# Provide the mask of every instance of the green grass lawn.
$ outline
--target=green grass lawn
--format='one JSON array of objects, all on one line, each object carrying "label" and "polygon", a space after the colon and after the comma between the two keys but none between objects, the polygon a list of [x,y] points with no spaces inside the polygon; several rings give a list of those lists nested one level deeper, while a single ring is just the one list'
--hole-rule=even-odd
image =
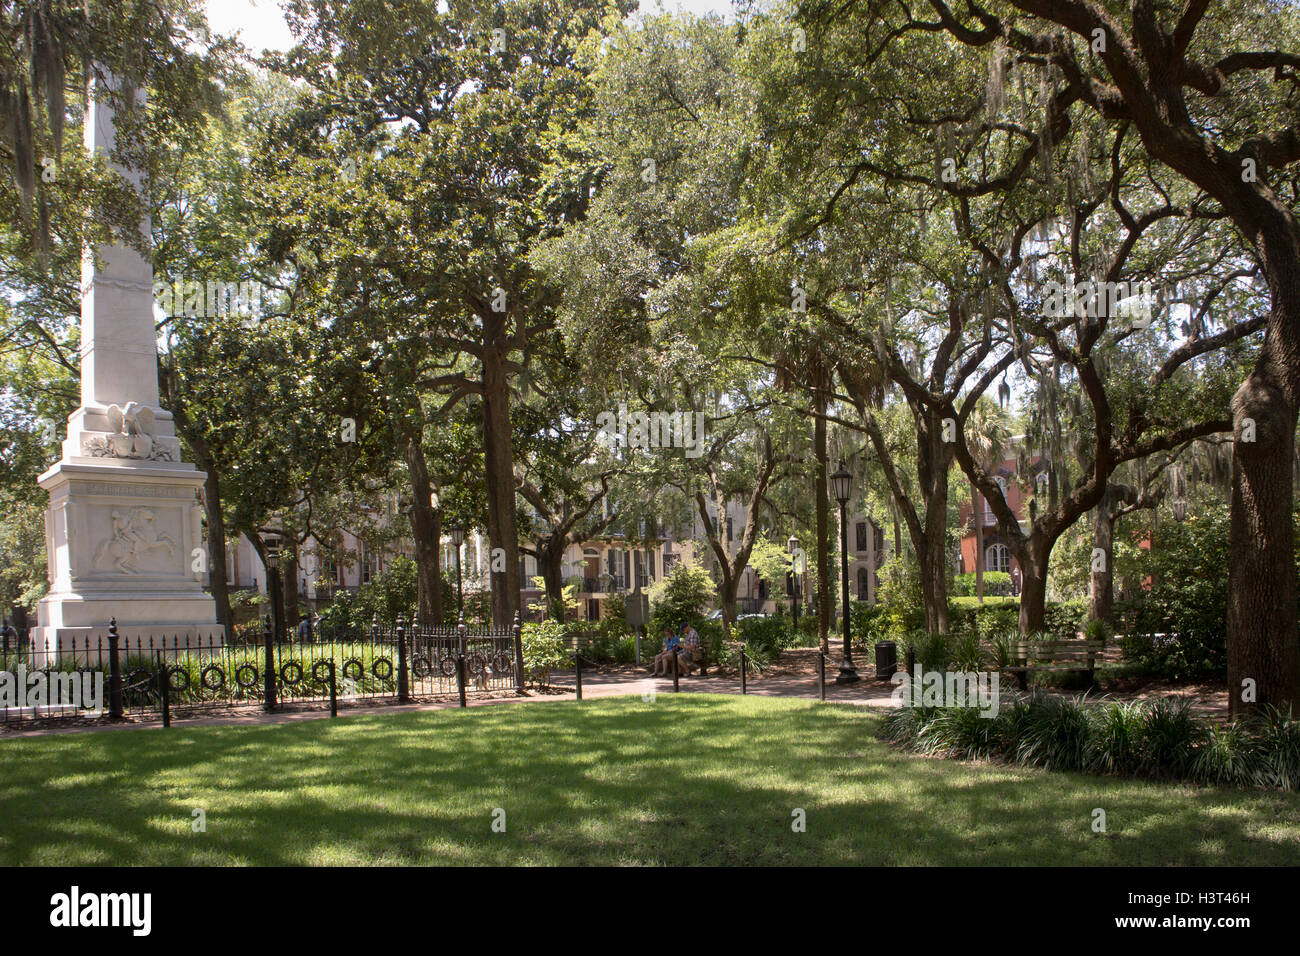
[{"label": "green grass lawn", "polygon": [[[919,758],[896,753],[874,737],[880,717],[862,708],[785,699],[690,694],[567,703],[535,703],[314,721],[278,726],[103,732],[0,741],[0,864],[874,864],[1283,864],[1300,860],[1300,795],[1198,788]],[[1106,809],[1108,833],[1092,832],[1092,810]],[[207,832],[191,830],[193,808],[206,810]],[[806,811],[807,832],[792,832],[792,810]],[[491,830],[495,808],[505,810],[506,833]]]}]

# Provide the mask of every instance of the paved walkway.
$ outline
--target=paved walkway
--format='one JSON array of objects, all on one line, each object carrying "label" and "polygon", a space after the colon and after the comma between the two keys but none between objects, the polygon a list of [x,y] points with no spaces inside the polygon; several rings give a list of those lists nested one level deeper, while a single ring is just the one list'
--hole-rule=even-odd
[{"label": "paved walkway", "polygon": [[[623,670],[598,672],[583,670],[583,698],[650,693],[652,688],[656,694],[673,693],[672,677],[654,677],[645,671],[638,673]],[[890,706],[893,687],[889,682],[865,679],[853,684],[835,684],[832,671],[826,677],[826,701],[872,706]],[[746,691],[753,696],[819,698],[817,678],[799,674],[750,677]],[[725,694],[740,694],[739,677],[685,676],[679,680],[680,691]],[[570,692],[566,696],[571,699],[575,683],[574,672],[552,673],[552,683]]]}]

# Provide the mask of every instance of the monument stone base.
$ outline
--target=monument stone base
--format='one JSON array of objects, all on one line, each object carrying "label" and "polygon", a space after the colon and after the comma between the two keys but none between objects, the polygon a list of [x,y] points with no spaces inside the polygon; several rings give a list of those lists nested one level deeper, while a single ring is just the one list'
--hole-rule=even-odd
[{"label": "monument stone base", "polygon": [[217,624],[214,601],[200,586],[207,557],[202,538],[199,494],[206,476],[187,463],[142,461],[133,459],[66,457],[39,478],[51,496],[45,520],[51,590],[38,606],[38,624],[30,638],[33,666],[51,666],[70,659],[94,658],[99,642],[107,649],[109,622],[116,617],[123,652],[134,653],[137,647],[187,646],[222,647],[225,631]]}]

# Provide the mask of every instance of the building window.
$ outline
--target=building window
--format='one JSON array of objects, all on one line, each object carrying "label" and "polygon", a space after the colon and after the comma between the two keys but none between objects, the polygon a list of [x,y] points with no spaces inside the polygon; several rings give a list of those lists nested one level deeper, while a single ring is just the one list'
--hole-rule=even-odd
[{"label": "building window", "polygon": [[866,568],[859,568],[857,572],[858,601],[869,601],[869,576]]},{"label": "building window", "polygon": [[859,521],[856,525],[855,533],[856,541],[856,551],[860,553],[868,551],[868,526],[866,521]]},{"label": "building window", "polygon": [[985,554],[985,569],[992,572],[1010,573],[1011,567],[1011,557],[1008,547],[1003,544],[994,544],[987,548]]}]

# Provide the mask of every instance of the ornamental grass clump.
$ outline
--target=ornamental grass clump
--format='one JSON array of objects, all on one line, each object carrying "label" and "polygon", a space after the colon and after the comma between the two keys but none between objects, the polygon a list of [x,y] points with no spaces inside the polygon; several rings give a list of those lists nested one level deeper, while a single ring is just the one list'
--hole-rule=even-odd
[{"label": "ornamental grass clump", "polygon": [[1291,714],[1266,705],[1252,723],[1254,757],[1260,785],[1287,790],[1300,790],[1300,723]]},{"label": "ornamental grass clump", "polygon": [[1141,703],[1134,701],[1111,701],[1095,707],[1092,712],[1092,724],[1085,768],[1093,772],[1112,774],[1130,774],[1137,768],[1144,718]]},{"label": "ornamental grass clump", "polygon": [[1047,769],[1184,780],[1210,785],[1300,790],[1300,721],[1268,705],[1248,719],[1220,726],[1194,716],[1187,700],[1172,698],[1149,701],[1088,703],[1084,697],[1050,697],[1039,692],[1016,702],[991,719],[969,707],[903,708],[886,716],[881,736],[895,745],[918,753],[962,759],[994,759]]},{"label": "ornamental grass clump", "polygon": [[969,707],[938,708],[920,731],[917,749],[921,752],[961,759],[990,759],[1001,754],[1001,738],[996,719],[983,716],[979,708]]},{"label": "ornamental grass clump", "polygon": [[1161,698],[1147,705],[1140,734],[1139,769],[1144,775],[1155,777],[1186,777],[1192,762],[1194,749],[1205,741],[1208,735],[1208,727],[1192,715],[1188,700],[1176,698]]},{"label": "ornamental grass clump", "polygon": [[1089,713],[1081,698],[1039,697],[1032,700],[1021,722],[1021,727],[1015,740],[1014,755],[1017,762],[1031,766],[1039,766],[1049,770],[1081,770],[1085,767],[1088,750],[1090,726]]},{"label": "ornamental grass clump", "polygon": [[1260,757],[1247,725],[1243,723],[1209,727],[1202,741],[1190,758],[1188,769],[1191,778],[1199,783],[1227,785],[1264,785]]}]

